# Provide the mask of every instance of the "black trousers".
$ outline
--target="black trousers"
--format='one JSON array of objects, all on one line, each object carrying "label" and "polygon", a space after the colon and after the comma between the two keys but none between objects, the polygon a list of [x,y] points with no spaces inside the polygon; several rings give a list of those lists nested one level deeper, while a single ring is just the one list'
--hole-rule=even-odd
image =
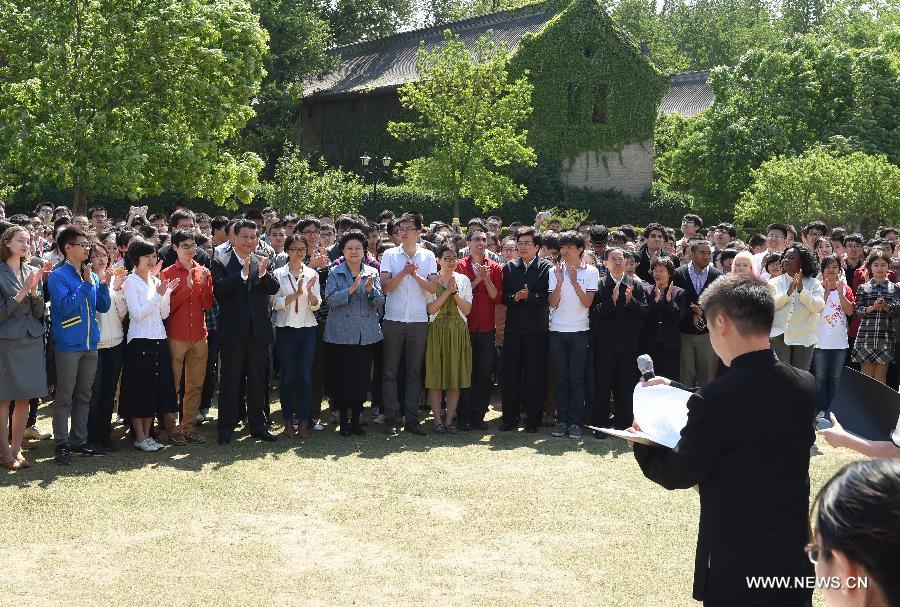
[{"label": "black trousers", "polygon": [[471,387],[462,391],[460,398],[458,415],[460,423],[467,421],[473,424],[483,422],[488,409],[492,387],[492,377],[496,349],[495,344],[495,330],[487,332],[470,332],[470,339],[472,355],[472,366]]},{"label": "black trousers", "polygon": [[210,331],[207,336],[208,354],[206,373],[202,392],[200,410],[207,410],[211,407],[213,395],[218,382],[219,360],[219,344],[218,331]]},{"label": "black trousers", "polygon": [[646,353],[650,355],[654,363],[654,371],[656,375],[680,382],[680,348],[667,349],[658,346],[646,349]]},{"label": "black trousers", "polygon": [[502,415],[504,423],[514,426],[518,426],[520,414],[524,409],[527,428],[537,428],[541,424],[546,388],[548,345],[548,333],[522,334],[510,333],[506,331],[505,335],[503,364],[504,370]]},{"label": "black trousers", "polygon": [[624,429],[633,424],[633,393],[639,374],[636,362],[637,353],[612,353],[599,352],[595,347],[594,352],[595,391],[591,417],[592,426],[607,427],[610,421],[610,393],[613,397],[615,411],[612,421],[613,428]]},{"label": "black trousers", "polygon": [[230,438],[241,418],[241,380],[246,372],[247,415],[250,434],[262,433],[266,428],[266,419],[264,411],[268,368],[268,344],[259,344],[251,341],[237,344],[220,344],[221,378],[219,397],[218,433],[220,438]]}]

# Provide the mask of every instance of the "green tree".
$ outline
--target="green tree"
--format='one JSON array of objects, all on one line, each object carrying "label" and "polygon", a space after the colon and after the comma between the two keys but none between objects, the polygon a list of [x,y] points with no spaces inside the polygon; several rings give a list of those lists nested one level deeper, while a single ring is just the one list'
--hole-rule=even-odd
[{"label": "green tree", "polygon": [[454,202],[454,217],[459,217],[460,198],[472,198],[481,209],[490,209],[507,200],[520,200],[527,190],[499,170],[512,165],[533,165],[536,160],[535,152],[528,144],[525,126],[530,115],[532,86],[525,75],[511,82],[507,70],[509,52],[493,43],[490,32],[481,38],[472,53],[449,30],[445,32],[446,44],[432,51],[420,47],[417,64],[420,79],[403,86],[399,91],[401,105],[416,112],[415,121],[389,123],[388,131],[400,140],[422,141],[430,147],[429,155],[413,159],[399,169],[408,184],[451,197]]},{"label": "green tree", "polygon": [[329,168],[323,158],[314,165],[295,148],[287,148],[286,152],[278,162],[273,179],[261,185],[259,193],[265,200],[266,204],[276,207],[283,213],[290,212],[303,215],[310,214],[318,215],[327,213],[335,217],[341,214],[358,211],[365,185],[358,176],[338,168]]},{"label": "green tree", "polygon": [[709,82],[716,98],[711,108],[685,123],[663,122],[663,129],[677,128],[677,132],[666,131],[658,151],[657,166],[663,178],[674,187],[688,189],[709,208],[716,208],[719,214],[727,214],[752,182],[752,171],[774,156],[796,156],[817,145],[827,145],[844,152],[857,150],[888,157],[889,162],[900,163],[900,70],[897,63],[885,49],[854,50],[809,36],[801,36],[790,39],[778,51],[756,50],[746,53],[735,67],[715,69]]},{"label": "green tree", "polygon": [[308,0],[250,0],[252,8],[259,16],[261,25],[269,33],[268,50],[264,61],[265,75],[253,105],[255,113],[230,146],[235,149],[254,152],[266,162],[265,175],[271,175],[277,160],[284,152],[284,147],[296,131],[302,95],[301,81],[333,67],[334,60],[325,53],[332,41],[328,22],[319,15],[317,8]]},{"label": "green tree", "polygon": [[736,208],[736,220],[750,227],[759,228],[772,221],[799,224],[820,218],[830,225],[840,225],[867,233],[877,225],[900,223],[900,168],[890,162],[883,156],[874,156],[859,152],[838,156],[823,148],[816,148],[800,156],[774,158],[764,163],[753,173],[754,179],[750,188],[741,198]]},{"label": "green tree", "polygon": [[404,26],[409,25],[413,18],[413,0],[318,0],[318,13],[328,23],[336,44],[349,44],[364,40],[387,36],[395,33]]},{"label": "green tree", "polygon": [[72,188],[75,207],[84,208],[88,196],[99,194],[133,198],[174,190],[227,205],[250,200],[262,162],[254,153],[231,154],[222,145],[254,115],[249,103],[257,92],[262,75],[267,36],[245,0],[146,0],[136,3],[119,0],[0,0],[0,178],[7,183]]}]

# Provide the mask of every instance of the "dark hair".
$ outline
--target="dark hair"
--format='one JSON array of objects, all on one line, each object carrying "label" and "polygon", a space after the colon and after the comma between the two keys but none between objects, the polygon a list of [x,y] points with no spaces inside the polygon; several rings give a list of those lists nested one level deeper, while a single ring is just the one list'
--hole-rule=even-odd
[{"label": "dark hair", "polygon": [[604,225],[594,225],[590,230],[589,236],[591,244],[604,244],[608,242],[609,236],[609,229]]},{"label": "dark hair", "polygon": [[690,222],[696,225],[698,229],[702,229],[703,225],[703,221],[698,215],[689,213],[683,216],[682,222]]},{"label": "dark hair", "polygon": [[284,244],[284,251],[287,251],[291,245],[297,242],[302,242],[306,249],[308,256],[310,249],[307,239],[301,234],[295,234],[288,235]]},{"label": "dark hair", "polygon": [[66,245],[73,245],[78,237],[87,238],[87,233],[76,226],[72,226],[70,225],[57,234],[56,243],[58,251],[66,258],[65,249]]},{"label": "dark hair", "polygon": [[652,231],[658,231],[665,237],[666,232],[665,228],[661,224],[654,222],[648,224],[643,233],[643,239],[648,240]]},{"label": "dark hair", "polygon": [[338,248],[342,253],[347,243],[351,240],[357,240],[361,242],[365,254],[368,248],[368,239],[364,233],[360,230],[352,229],[345,232],[340,239]]},{"label": "dark hair", "polygon": [[255,219],[264,220],[263,213],[258,209],[254,208],[250,208],[245,211],[244,215],[246,219],[254,221],[254,223],[263,223],[261,222],[256,222]]},{"label": "dark hair", "polygon": [[267,231],[267,233],[271,233],[272,230],[283,229],[286,227],[284,221],[276,221],[270,225]]},{"label": "dark hair", "polygon": [[87,215],[88,219],[92,219],[94,213],[100,211],[107,212],[106,208],[102,206],[95,206],[93,207],[92,207],[88,210]]},{"label": "dark hair", "polygon": [[708,240],[701,238],[690,239],[690,250],[693,254],[701,246],[710,246],[711,248],[711,244]]},{"label": "dark hair", "polygon": [[40,209],[44,208],[45,207],[49,207],[51,211],[51,215],[52,213],[54,208],[52,203],[45,201],[37,204],[34,210],[34,215],[39,215]]},{"label": "dark hair", "polygon": [[454,255],[458,255],[456,248],[453,246],[452,241],[446,241],[436,246],[434,254],[438,262],[442,258],[443,254],[449,251],[454,253]]},{"label": "dark hair", "polygon": [[394,224],[398,225],[405,222],[413,222],[417,230],[421,230],[423,223],[421,214],[417,213],[410,212],[405,212]]},{"label": "dark hair", "polygon": [[72,217],[72,211],[68,206],[61,205],[54,208],[53,212],[52,217],[54,221],[58,218],[57,215],[61,213],[66,216],[70,218]]},{"label": "dark hair", "polygon": [[54,220],[53,224],[53,228],[54,232],[59,232],[60,228],[65,227],[71,225],[71,218],[67,216],[63,216]]},{"label": "dark hair", "polygon": [[313,217],[304,217],[295,225],[294,230],[295,233],[300,233],[306,228],[311,225],[320,231],[322,223],[317,218]]},{"label": "dark hair", "polygon": [[535,246],[537,247],[541,246],[542,240],[541,236],[537,232],[534,227],[530,226],[526,226],[519,229],[515,234],[515,238],[517,242],[521,237],[526,236],[530,236],[533,241]]},{"label": "dark hair", "polygon": [[773,263],[781,263],[782,259],[782,255],[779,251],[765,255],[762,259],[762,269],[767,270],[769,265]]},{"label": "dark hair", "polygon": [[864,246],[864,241],[862,235],[858,233],[853,233],[846,236],[843,240],[843,244],[846,245],[847,242],[857,242],[860,246]]},{"label": "dark hair", "polygon": [[227,227],[231,220],[224,216],[220,216],[213,218],[210,222],[210,226],[212,233],[218,230],[227,228]]},{"label": "dark hair", "polygon": [[896,234],[900,233],[896,227],[886,226],[880,228],[878,232],[879,238],[885,239],[888,234],[892,232]]},{"label": "dark hair", "polygon": [[637,238],[637,233],[633,226],[629,224],[623,224],[625,225],[619,226],[618,231],[624,234],[628,241],[635,241]]},{"label": "dark hair", "polygon": [[719,224],[714,228],[717,230],[725,231],[732,239],[736,237],[736,230],[731,223],[724,222]]},{"label": "dark hair", "polygon": [[200,212],[201,213],[196,213],[195,220],[198,223],[209,223],[213,220],[208,214]]},{"label": "dark hair", "polygon": [[819,220],[814,220],[805,225],[802,229],[802,233],[807,236],[810,230],[814,229],[820,232],[823,236],[827,234],[827,227],[825,223]]},{"label": "dark hair", "polygon": [[468,226],[468,228],[465,237],[466,241],[470,241],[474,233],[480,232],[486,235],[488,234],[487,229],[483,224],[479,223],[475,223]]},{"label": "dark hair", "polygon": [[235,236],[239,234],[242,229],[252,229],[256,234],[258,227],[255,222],[248,219],[239,219],[234,222],[233,227],[233,233]]},{"label": "dark hair", "polygon": [[823,275],[825,270],[831,263],[837,264],[840,269],[840,261],[836,255],[832,253],[823,257],[820,261],[820,271]]},{"label": "dark hair", "polygon": [[170,228],[174,228],[180,220],[185,219],[189,219],[193,221],[191,222],[196,222],[196,216],[194,212],[187,209],[182,208],[174,211],[170,216],[168,221]]},{"label": "dark hair", "polygon": [[379,222],[386,222],[392,220],[394,217],[394,212],[389,210],[383,210],[378,217]]},{"label": "dark hair", "polygon": [[651,274],[654,269],[658,266],[665,266],[668,272],[670,280],[674,278],[675,274],[675,267],[673,261],[668,257],[659,257],[651,262],[650,270]]},{"label": "dark hair", "polygon": [[720,253],[718,257],[719,261],[724,265],[724,262],[729,259],[733,260],[737,256],[738,252],[736,249],[731,248],[727,248]]},{"label": "dark hair", "polygon": [[137,231],[143,239],[159,238],[158,230],[155,226],[148,224],[144,225],[138,226]]},{"label": "dark hair", "polygon": [[541,245],[546,248],[558,251],[560,247],[559,238],[556,232],[545,232],[541,237]]},{"label": "dark hair", "polygon": [[851,560],[860,565],[867,575],[871,576],[884,596],[886,605],[900,605],[900,576],[896,575],[896,568],[900,560],[900,459],[859,460],[848,464],[823,485],[813,502],[810,515],[816,510],[815,527],[821,540],[822,558],[831,559],[831,550],[840,550]]},{"label": "dark hair", "polygon": [[757,246],[761,246],[766,244],[766,236],[759,234],[755,234],[749,238],[747,245],[752,248]]},{"label": "dark hair", "polygon": [[103,245],[99,242],[90,242],[89,256],[99,253],[107,257],[107,266],[111,265],[113,261],[108,252]]},{"label": "dark hair", "polygon": [[376,251],[376,255],[380,255],[389,249],[394,248],[396,245],[393,244],[393,242],[389,242],[381,241],[378,245]]},{"label": "dark hair", "polygon": [[561,234],[558,239],[558,246],[560,249],[564,246],[575,246],[579,251],[583,251],[585,248],[585,239],[581,234],[575,231],[568,231]]},{"label": "dark hair", "polygon": [[715,280],[701,295],[699,302],[707,318],[711,321],[723,315],[733,323],[739,333],[748,336],[770,335],[775,313],[773,296],[767,284],[755,278],[732,273]]},{"label": "dark hair", "polygon": [[116,247],[121,248],[127,247],[131,240],[137,236],[137,232],[135,230],[128,228],[119,231],[116,236]]},{"label": "dark hair", "polygon": [[608,240],[616,240],[627,241],[628,239],[627,235],[622,231],[617,229],[608,233]]},{"label": "dark hair", "polygon": [[200,237],[200,234],[193,229],[179,229],[171,237],[171,242],[173,247],[177,247],[183,242],[187,240],[194,240],[197,245]]},{"label": "dark hair", "polygon": [[806,277],[813,277],[817,275],[816,262],[816,258],[812,250],[807,246],[801,243],[795,242],[783,251],[782,261],[786,258],[789,251],[795,250],[800,257],[801,267],[801,273]]},{"label": "dark hair", "polygon": [[24,214],[15,214],[8,217],[7,220],[15,225],[18,225],[22,227],[30,228],[32,225],[31,218]]},{"label": "dark hair", "polygon": [[786,238],[789,230],[787,225],[780,223],[774,223],[767,226],[766,230],[766,234],[773,230],[781,231],[785,238]]},{"label": "dark hair", "polygon": [[140,258],[141,257],[157,253],[156,252],[156,247],[151,243],[142,239],[134,239],[129,243],[125,258],[126,258],[126,268],[130,271],[136,266]]},{"label": "dark hair", "polygon": [[869,254],[866,260],[865,264],[865,268],[871,273],[871,265],[876,261],[880,259],[884,261],[889,265],[891,261],[891,254],[888,252],[880,248],[874,248]]},{"label": "dark hair", "polygon": [[161,213],[154,213],[147,218],[149,222],[153,223],[159,220],[166,220],[166,218],[165,214]]},{"label": "dark hair", "polygon": [[846,230],[842,227],[833,227],[829,235],[827,236],[830,240],[839,242],[839,243],[843,244],[847,234]]},{"label": "dark hair", "polygon": [[640,258],[637,252],[627,250],[623,250],[623,256],[627,259],[632,259],[636,263],[640,263]]}]

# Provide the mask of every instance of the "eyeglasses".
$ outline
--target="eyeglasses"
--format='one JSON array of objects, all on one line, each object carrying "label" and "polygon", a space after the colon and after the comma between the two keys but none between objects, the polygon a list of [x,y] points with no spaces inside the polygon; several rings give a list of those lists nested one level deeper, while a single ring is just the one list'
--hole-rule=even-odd
[{"label": "eyeglasses", "polygon": [[319,235],[320,231],[315,229],[309,230],[311,229],[304,229],[303,231],[302,229],[302,234],[309,236],[315,235]]},{"label": "eyeglasses", "polygon": [[473,242],[487,242],[487,238],[485,237],[474,237],[470,239]]},{"label": "eyeglasses", "polygon": [[812,564],[816,565],[821,557],[831,555],[831,550],[823,548],[819,544],[810,543],[804,547],[804,552],[806,552],[809,560]]},{"label": "eyeglasses", "polygon": [[91,244],[87,242],[83,242],[79,242],[71,243],[71,246],[77,246],[81,247],[86,250],[90,250]]},{"label": "eyeglasses", "polygon": [[287,253],[306,253],[306,249],[304,248],[290,248],[286,250],[289,252]]},{"label": "eyeglasses", "polygon": [[333,237],[335,234],[335,232],[329,231],[324,231],[320,233],[321,236],[326,237]]},{"label": "eyeglasses", "polygon": [[195,244],[182,244],[178,246],[181,250],[190,251],[196,250],[199,246]]},{"label": "eyeglasses", "polygon": [[520,240],[515,244],[518,246],[528,245],[529,246],[534,246],[534,242],[530,241],[524,241]]},{"label": "eyeglasses", "polygon": [[773,240],[784,240],[785,238],[782,234],[778,233],[774,234],[770,234],[768,235],[768,239]]}]

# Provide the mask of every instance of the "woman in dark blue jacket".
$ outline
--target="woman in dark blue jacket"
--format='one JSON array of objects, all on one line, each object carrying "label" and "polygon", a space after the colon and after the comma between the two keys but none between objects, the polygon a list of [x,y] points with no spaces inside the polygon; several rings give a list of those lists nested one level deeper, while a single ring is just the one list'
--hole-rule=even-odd
[{"label": "woman in dark blue jacket", "polygon": [[652,262],[650,272],[654,283],[644,285],[648,307],[647,315],[641,333],[641,351],[652,357],[656,374],[679,382],[680,376],[680,356],[681,338],[679,326],[685,316],[687,308],[684,290],[674,285],[675,268],[671,259],[660,257]]}]

